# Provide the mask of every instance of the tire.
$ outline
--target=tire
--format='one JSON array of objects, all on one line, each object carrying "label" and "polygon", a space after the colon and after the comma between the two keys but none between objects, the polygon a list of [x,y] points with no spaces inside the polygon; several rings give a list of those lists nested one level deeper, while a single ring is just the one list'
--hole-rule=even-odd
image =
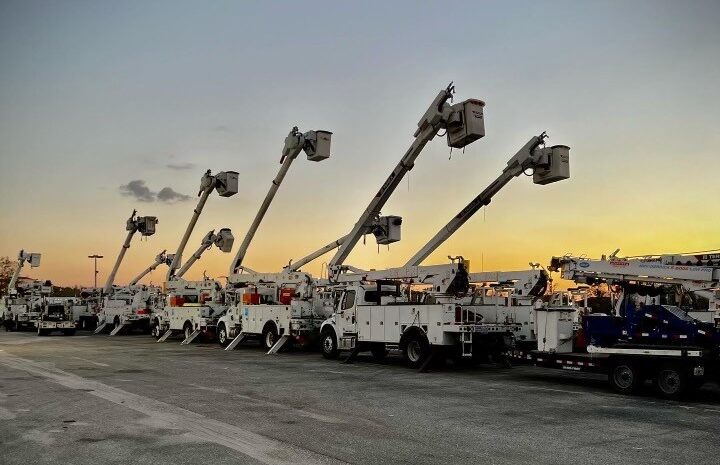
[{"label": "tire", "polygon": [[162,336],[159,323],[156,319],[151,326],[151,336],[157,339],[158,339]]},{"label": "tire", "polygon": [[44,329],[38,328],[38,336],[47,336],[48,334],[48,332]]},{"label": "tire", "polygon": [[419,368],[425,361],[430,353],[429,343],[426,336],[419,332],[415,331],[407,336],[402,344],[401,343],[403,356],[407,365],[412,368]]},{"label": "tire", "polygon": [[262,344],[266,351],[270,350],[278,340],[278,333],[276,327],[272,324],[267,324],[263,330],[262,335]]},{"label": "tire", "polygon": [[119,316],[115,316],[113,322],[113,329],[117,328],[120,324],[120,320]]},{"label": "tire", "polygon": [[63,331],[63,335],[66,336],[74,336],[76,331],[75,329],[66,329],[64,330]]},{"label": "tire", "polygon": [[373,343],[370,350],[374,359],[377,361],[382,361],[387,357],[388,352],[384,343]]},{"label": "tire", "polygon": [[664,365],[657,371],[654,382],[655,387],[659,395],[667,399],[675,400],[680,399],[687,393],[689,386],[688,377],[686,372],[680,365]]},{"label": "tire", "polygon": [[321,344],[321,349],[323,357],[327,359],[337,359],[339,354],[337,338],[334,329],[326,329],[322,332],[320,340]]},{"label": "tire", "polygon": [[608,381],[613,390],[619,393],[627,395],[633,394],[637,392],[643,383],[644,379],[641,374],[637,365],[630,362],[621,360],[612,364],[608,376]]},{"label": "tire", "polygon": [[186,322],[183,327],[184,334],[184,338],[186,339],[190,337],[190,336],[193,332],[193,330],[192,326],[190,322]]},{"label": "tire", "polygon": [[226,347],[230,342],[225,324],[221,323],[220,323],[217,328],[217,338],[218,342],[222,347]]}]

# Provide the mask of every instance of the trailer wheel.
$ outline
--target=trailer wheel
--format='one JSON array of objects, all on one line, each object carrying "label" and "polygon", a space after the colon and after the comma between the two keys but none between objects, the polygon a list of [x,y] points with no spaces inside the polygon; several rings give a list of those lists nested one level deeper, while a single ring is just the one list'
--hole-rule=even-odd
[{"label": "trailer wheel", "polygon": [[48,334],[48,333],[45,329],[39,328],[38,329],[38,336],[47,336]]},{"label": "trailer wheel", "polygon": [[322,331],[321,338],[321,344],[323,357],[327,359],[336,359],[339,353],[337,340],[335,332],[332,328],[328,328]]},{"label": "trailer wheel", "polygon": [[643,380],[638,368],[633,364],[626,361],[618,361],[612,365],[608,377],[609,383],[615,391],[624,394],[634,394],[642,384]]},{"label": "trailer wheel", "polygon": [[267,323],[264,328],[262,334],[263,347],[265,348],[265,351],[268,351],[274,346],[278,339],[278,333],[276,327],[273,325],[275,324]]},{"label": "trailer wheel", "polygon": [[668,399],[680,399],[687,392],[688,386],[687,374],[685,372],[680,366],[674,365],[663,365],[658,371],[655,378],[655,387],[661,396]]},{"label": "trailer wheel", "polygon": [[381,361],[384,360],[388,352],[384,343],[373,343],[370,350],[374,359],[377,361]]},{"label": "trailer wheel", "polygon": [[219,343],[222,347],[226,347],[229,343],[228,338],[227,331],[224,323],[220,323],[218,326],[217,333],[217,338]]},{"label": "trailer wheel", "polygon": [[430,352],[429,343],[426,336],[419,332],[414,332],[408,336],[402,344],[403,357],[410,368],[418,368],[427,358]]}]

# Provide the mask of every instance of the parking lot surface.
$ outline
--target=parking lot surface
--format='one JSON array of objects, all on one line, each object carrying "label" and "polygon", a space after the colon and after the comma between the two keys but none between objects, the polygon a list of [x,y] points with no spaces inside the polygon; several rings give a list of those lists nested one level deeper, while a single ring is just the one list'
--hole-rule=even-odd
[{"label": "parking lot surface", "polygon": [[361,355],[353,365],[323,359],[318,353],[291,352],[269,357],[251,344],[228,353],[215,344],[204,343],[181,346],[178,339],[159,344],[148,336],[136,335],[109,337],[80,333],[73,337],[39,337],[32,333],[1,333],[0,338],[0,460],[3,464],[54,463],[81,464],[197,464],[442,464],[652,464],[717,463],[716,445],[720,437],[720,389],[712,384],[702,389],[693,401],[667,402],[650,396],[626,397],[608,391],[604,378],[522,366],[437,367],[429,373],[419,373],[404,366],[399,358],[391,357],[381,364]]}]

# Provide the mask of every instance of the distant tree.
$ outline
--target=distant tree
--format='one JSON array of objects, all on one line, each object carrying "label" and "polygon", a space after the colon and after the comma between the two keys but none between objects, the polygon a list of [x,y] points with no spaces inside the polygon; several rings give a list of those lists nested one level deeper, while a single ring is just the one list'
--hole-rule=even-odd
[{"label": "distant tree", "polygon": [[5,257],[0,257],[0,296],[7,294],[7,287],[12,276],[15,270],[16,263],[8,257],[4,256]]}]

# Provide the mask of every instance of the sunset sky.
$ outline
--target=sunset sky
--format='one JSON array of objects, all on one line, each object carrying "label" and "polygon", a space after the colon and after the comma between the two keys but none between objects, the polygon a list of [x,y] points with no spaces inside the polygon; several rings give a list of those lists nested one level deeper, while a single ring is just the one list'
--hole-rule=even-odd
[{"label": "sunset sky", "polygon": [[[346,263],[365,268],[401,265],[501,171],[508,159],[531,137],[547,129],[550,143],[571,146],[571,180],[546,186],[533,185],[530,178],[518,177],[424,263],[443,263],[449,254],[470,258],[473,271],[520,269],[562,254],[597,256],[619,248],[627,255],[697,251],[720,248],[720,3],[716,1],[510,2],[189,2],[174,1],[2,1],[0,7],[0,254],[14,258],[20,249],[42,253],[41,267],[24,274],[67,285],[92,283],[92,253],[102,254],[100,282],[106,277],[125,237],[125,221],[132,211],[159,217],[158,234],[146,240],[136,237],[116,280],[124,284],[164,249],[174,251],[193,211],[201,176],[206,169],[239,171],[240,193],[230,198],[211,196],[184,255],[188,258],[208,230],[231,227],[236,239],[232,254],[210,249],[187,277],[223,276],[278,168],[283,140],[292,126],[333,131],[331,159],[315,164],[301,157],[294,163],[244,262],[253,269],[271,272],[347,233],[410,144],[416,124],[438,91],[454,80],[457,101],[475,97],[485,101],[486,137],[451,155],[442,137],[431,142],[382,212],[403,216],[403,240],[387,248],[360,242]],[[166,271],[162,266],[145,281],[162,282]],[[329,254],[306,269],[318,275]]]}]

